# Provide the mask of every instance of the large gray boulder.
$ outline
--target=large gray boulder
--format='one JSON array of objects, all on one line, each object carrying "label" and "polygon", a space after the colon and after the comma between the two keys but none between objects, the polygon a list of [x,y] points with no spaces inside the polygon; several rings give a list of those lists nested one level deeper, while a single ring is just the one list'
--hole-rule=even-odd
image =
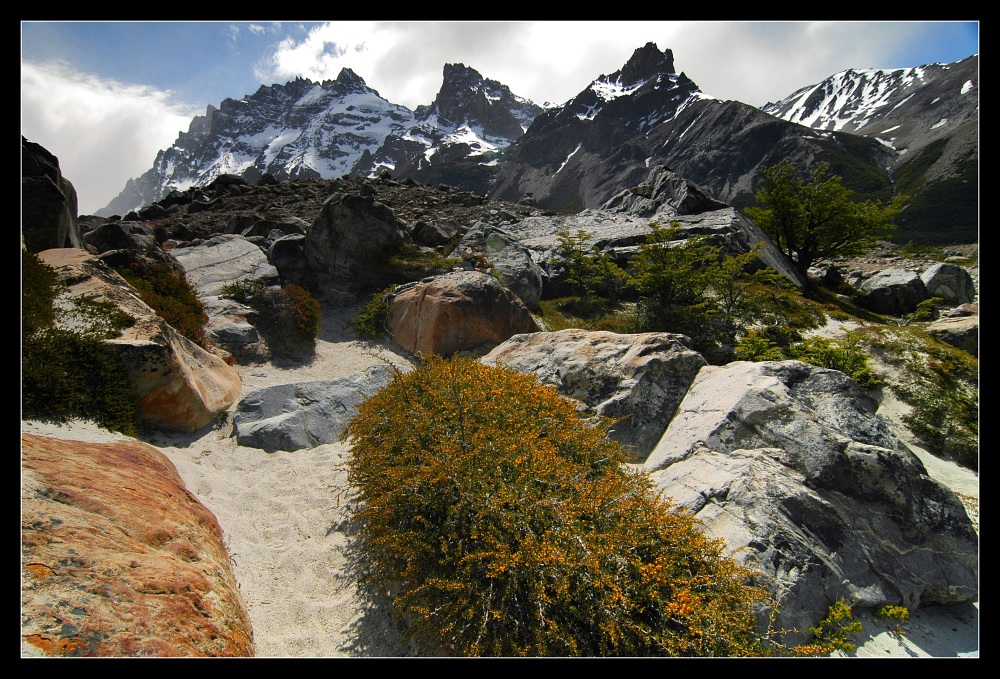
[{"label": "large gray boulder", "polygon": [[485,254],[496,272],[500,274],[504,286],[516,294],[529,309],[537,309],[542,290],[542,271],[532,258],[530,251],[518,242],[512,234],[501,228],[479,221],[467,231],[455,251],[461,252],[466,246],[476,252]]},{"label": "large gray boulder", "polygon": [[306,261],[306,287],[313,288],[337,287],[358,290],[369,287],[379,278],[379,270],[387,257],[401,246],[413,242],[405,223],[396,217],[391,209],[370,196],[336,193],[328,199],[306,233],[303,249]]},{"label": "large gray boulder", "polygon": [[455,271],[398,287],[389,300],[390,310],[386,326],[391,337],[405,351],[415,354],[435,354],[447,357],[460,352],[487,352],[516,334],[536,332],[541,330],[524,303],[492,275],[476,271]]},{"label": "large gray boulder", "polygon": [[871,311],[888,315],[900,316],[914,312],[918,304],[928,298],[928,293],[919,275],[913,271],[902,269],[886,269],[863,281],[858,288],[862,294],[861,303]]},{"label": "large gray boulder", "polygon": [[641,461],[648,455],[659,440],[698,371],[707,364],[702,355],[687,347],[685,336],[665,333],[619,334],[610,332],[571,329],[560,331],[516,335],[491,351],[480,360],[489,365],[501,364],[524,373],[534,373],[542,383],[553,386],[562,394],[581,402],[583,413],[622,420],[610,430],[610,437],[622,443],[631,451],[634,460]]},{"label": "large gray boulder", "polygon": [[946,263],[940,263],[931,266],[919,276],[926,290],[928,297],[941,297],[946,305],[959,305],[973,302],[976,298],[976,291],[975,284],[971,275],[967,270],[957,265]]},{"label": "large gray boulder", "polygon": [[948,344],[969,353],[978,358],[979,336],[979,316],[977,315],[941,318],[927,325],[925,329],[927,333]]},{"label": "large gray boulder", "polygon": [[229,235],[219,235],[193,246],[176,248],[170,252],[182,265],[189,281],[201,296],[206,297],[221,295],[226,284],[244,279],[248,280],[259,279],[266,285],[276,284],[278,280],[278,270],[268,262],[267,257],[256,245],[239,236]]},{"label": "large gray boulder", "polygon": [[287,384],[257,389],[245,395],[238,404],[234,415],[235,435],[238,445],[263,449],[268,452],[300,450],[338,441],[347,424],[356,413],[360,404],[390,382],[394,373],[389,366],[375,365],[361,372],[332,380]]},{"label": "large gray boulder", "polygon": [[974,601],[978,596],[978,537],[957,495],[929,477],[920,459],[891,435],[888,423],[876,414],[877,403],[843,373],[793,361],[705,366],[697,376],[658,445],[641,468],[649,474],[656,488],[696,515],[711,536],[722,539],[739,559],[763,571],[783,604],[777,626],[802,631],[801,640],[838,598],[865,609],[890,604],[909,607]]}]

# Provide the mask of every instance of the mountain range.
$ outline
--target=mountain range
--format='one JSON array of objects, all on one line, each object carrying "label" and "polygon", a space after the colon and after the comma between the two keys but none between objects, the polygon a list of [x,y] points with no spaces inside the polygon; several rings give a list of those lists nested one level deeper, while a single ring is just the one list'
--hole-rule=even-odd
[{"label": "mountain range", "polygon": [[614,195],[641,182],[653,165],[664,165],[739,209],[753,204],[761,168],[788,159],[803,169],[824,161],[860,199],[884,200],[899,192],[912,196],[893,239],[905,243],[961,243],[978,241],[978,54],[954,63],[887,70],[846,70],[761,108],[704,94],[684,73],[675,71],[672,51],[649,43],[637,49],[619,71],[599,77],[566,104],[544,108],[462,64],[445,64],[441,89],[432,103],[412,110],[384,99],[348,68],[335,79],[318,83],[300,78],[282,85],[261,86],[255,94],[208,107],[169,148],[158,153],[151,170],[132,180],[97,216],[125,214],[189,187],[206,185],[222,174],[236,174],[253,184],[266,173],[278,179],[390,175],[431,184],[443,184],[508,201],[526,201],[563,214],[598,207]]}]

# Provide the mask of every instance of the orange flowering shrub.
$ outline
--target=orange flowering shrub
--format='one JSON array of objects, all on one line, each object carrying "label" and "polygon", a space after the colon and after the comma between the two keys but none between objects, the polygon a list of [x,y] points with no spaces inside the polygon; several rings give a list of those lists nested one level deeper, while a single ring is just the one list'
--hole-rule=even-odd
[{"label": "orange flowering shrub", "polygon": [[350,477],[359,494],[357,516],[362,526],[358,547],[370,581],[394,592],[394,613],[409,622],[407,633],[435,653],[472,656],[743,656],[768,654],[768,640],[759,633],[759,621],[775,608],[768,591],[754,583],[755,574],[723,555],[723,544],[705,536],[692,516],[675,511],[670,502],[657,496],[646,475],[627,470],[621,445],[606,436],[609,423],[581,421],[572,403],[532,376],[458,356],[448,360],[436,356],[408,374],[400,374],[386,387],[363,404],[343,435],[351,444]]}]

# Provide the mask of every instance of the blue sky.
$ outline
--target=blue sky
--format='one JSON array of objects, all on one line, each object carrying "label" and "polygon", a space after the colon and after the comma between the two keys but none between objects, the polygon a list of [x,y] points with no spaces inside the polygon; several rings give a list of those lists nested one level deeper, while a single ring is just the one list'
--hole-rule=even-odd
[{"label": "blue sky", "polygon": [[21,132],[27,139],[41,144],[58,157],[64,175],[78,191],[80,214],[89,214],[106,205],[132,179],[150,168],[158,150],[169,147],[194,116],[227,98],[243,98],[264,84],[283,83],[300,76],[316,80],[336,77],[342,67],[350,67],[386,99],[410,108],[431,103],[440,85],[445,63],[462,63],[510,87],[514,93],[539,102],[564,103],[600,75],[617,71],[637,48],[650,41],[673,52],[675,69],[688,75],[705,94],[761,106],[848,68],[898,68],[956,61],[979,52],[978,21],[848,22],[743,21],[405,22],[73,22],[21,22]]}]

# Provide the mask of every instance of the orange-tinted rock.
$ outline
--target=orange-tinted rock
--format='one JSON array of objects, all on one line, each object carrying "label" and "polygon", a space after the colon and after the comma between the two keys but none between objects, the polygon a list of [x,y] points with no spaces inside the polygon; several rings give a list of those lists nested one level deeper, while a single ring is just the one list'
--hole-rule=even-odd
[{"label": "orange-tinted rock", "polygon": [[21,512],[21,619],[22,655],[89,656],[253,656],[254,646],[250,620],[232,571],[216,517],[187,490],[171,461],[156,449],[141,442],[125,440],[100,444],[51,438],[22,433]]},{"label": "orange-tinted rock", "polygon": [[475,271],[461,271],[446,274],[421,281],[400,291],[393,297],[387,326],[395,341],[404,349],[412,353],[437,354],[446,357],[461,351],[489,350],[516,334],[538,332],[540,328],[523,302],[491,275]]},{"label": "orange-tinted rock", "polygon": [[108,341],[135,381],[141,416],[145,423],[154,428],[173,431],[194,432],[212,422],[217,415],[227,410],[241,395],[242,383],[237,372],[221,358],[205,350],[176,331],[139,298],[132,287],[120,276],[96,257],[81,249],[64,248],[44,251],[38,254],[69,287],[69,297],[84,296],[93,300],[109,302],[136,319],[135,324],[123,331],[121,337]]}]

